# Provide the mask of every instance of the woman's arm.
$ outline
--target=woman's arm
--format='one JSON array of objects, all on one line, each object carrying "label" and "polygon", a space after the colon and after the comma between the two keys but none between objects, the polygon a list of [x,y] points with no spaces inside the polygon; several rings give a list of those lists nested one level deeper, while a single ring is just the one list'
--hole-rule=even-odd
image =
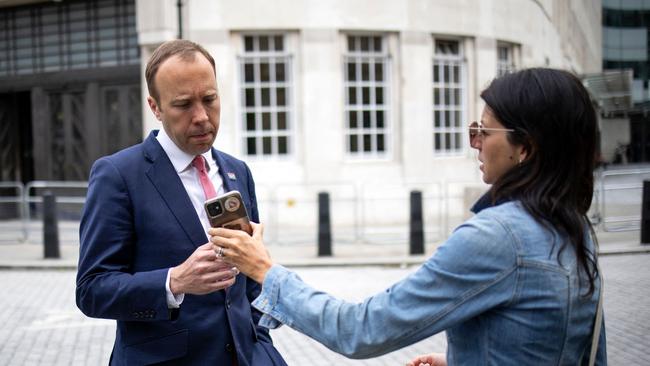
[{"label": "woman's arm", "polygon": [[308,286],[294,273],[281,266],[273,264],[263,245],[261,226],[254,225],[254,236],[226,229],[213,229],[211,241],[217,246],[224,247],[224,258],[250,277],[263,283],[262,293],[252,304],[266,315],[259,324],[273,327],[279,321],[313,338],[334,351],[352,358],[368,358],[384,354],[406,346],[460,323],[493,307],[511,300],[515,288],[517,263],[514,245],[505,230],[493,221],[481,224],[474,220],[462,226],[416,271],[400,282],[360,303],[350,303]]}]

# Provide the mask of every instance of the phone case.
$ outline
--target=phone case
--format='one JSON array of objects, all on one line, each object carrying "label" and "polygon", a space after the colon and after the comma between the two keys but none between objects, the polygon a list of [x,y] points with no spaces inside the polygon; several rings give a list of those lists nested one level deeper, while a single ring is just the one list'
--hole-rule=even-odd
[{"label": "phone case", "polygon": [[252,236],[252,230],[245,206],[242,199],[241,194],[237,191],[230,191],[221,196],[216,197],[206,201],[204,205],[211,227],[222,227],[230,229],[241,230],[246,232]]}]

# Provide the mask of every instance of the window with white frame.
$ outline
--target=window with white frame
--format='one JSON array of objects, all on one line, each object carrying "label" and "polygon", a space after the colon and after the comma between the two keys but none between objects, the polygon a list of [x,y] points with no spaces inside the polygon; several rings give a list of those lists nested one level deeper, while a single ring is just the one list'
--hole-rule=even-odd
[{"label": "window with white frame", "polygon": [[499,42],[497,45],[497,78],[511,72],[515,71],[515,64],[514,59],[515,45],[503,42]]},{"label": "window with white frame", "polygon": [[390,63],[388,48],[386,38],[381,35],[347,35],[347,51],[344,56],[345,106],[345,126],[346,150],[350,157],[369,158],[384,158],[389,156],[391,136],[389,99],[390,93],[388,76]]},{"label": "window with white frame", "polygon": [[286,38],[284,34],[243,35],[243,55],[239,58],[241,94],[241,102],[243,138],[243,153],[249,157],[272,158],[285,157],[293,153],[293,119],[291,54],[286,51]]},{"label": "window with white frame", "polygon": [[434,40],[433,72],[433,128],[434,154],[439,155],[459,155],[463,150],[465,140],[463,136],[466,128],[465,113],[465,97],[466,93],[465,70],[465,62],[462,50],[462,43],[457,40]]}]

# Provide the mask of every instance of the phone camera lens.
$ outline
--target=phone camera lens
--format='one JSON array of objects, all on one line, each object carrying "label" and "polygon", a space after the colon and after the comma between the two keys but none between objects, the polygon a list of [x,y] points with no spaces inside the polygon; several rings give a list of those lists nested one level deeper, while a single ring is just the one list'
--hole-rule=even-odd
[{"label": "phone camera lens", "polygon": [[208,206],[208,212],[212,217],[219,216],[223,211],[220,202],[215,202],[209,205]]}]

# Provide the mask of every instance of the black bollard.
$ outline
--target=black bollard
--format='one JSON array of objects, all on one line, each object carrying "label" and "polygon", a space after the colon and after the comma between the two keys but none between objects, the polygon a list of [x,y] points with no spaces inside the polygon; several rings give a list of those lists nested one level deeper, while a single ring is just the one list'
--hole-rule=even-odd
[{"label": "black bollard", "polygon": [[650,181],[646,180],[643,184],[643,195],[642,199],[641,220],[641,244],[646,245],[650,245]]},{"label": "black bollard", "polygon": [[318,195],[318,256],[332,256],[332,243],[331,232],[330,215],[329,194],[325,192],[320,192]]},{"label": "black bollard", "polygon": [[410,255],[424,254],[424,239],[422,199],[422,191],[410,191],[410,232],[409,251]]},{"label": "black bollard", "polygon": [[59,241],[56,197],[49,191],[45,191],[43,194],[43,232],[44,254],[44,258],[60,258]]}]

